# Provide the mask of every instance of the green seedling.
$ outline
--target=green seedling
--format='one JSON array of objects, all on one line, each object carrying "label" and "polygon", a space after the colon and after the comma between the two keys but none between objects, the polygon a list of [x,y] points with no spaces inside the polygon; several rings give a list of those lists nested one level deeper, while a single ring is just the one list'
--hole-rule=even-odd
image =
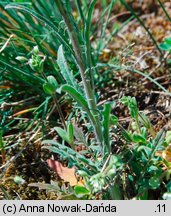
[{"label": "green seedling", "polygon": [[67,131],[66,131],[63,129],[59,127],[56,127],[54,128],[55,130],[62,139],[70,145],[73,150],[75,146],[74,145],[74,129],[72,123],[69,123],[67,127]]},{"label": "green seedling", "polygon": [[138,112],[139,112],[137,104],[135,97],[132,97],[132,99],[129,95],[128,97],[126,96],[124,97],[120,100],[124,105],[126,105],[128,107],[131,117],[134,119],[136,124],[138,134],[139,133],[141,133],[140,128],[138,116]]}]

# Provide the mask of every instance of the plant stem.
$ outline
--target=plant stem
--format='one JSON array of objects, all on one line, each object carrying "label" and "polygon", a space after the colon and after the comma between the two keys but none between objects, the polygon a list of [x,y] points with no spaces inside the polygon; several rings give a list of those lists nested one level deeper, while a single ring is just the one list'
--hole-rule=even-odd
[{"label": "plant stem", "polygon": [[[64,116],[63,114],[60,106],[57,98],[55,92],[52,96],[53,99],[58,113],[59,115],[64,128],[65,128],[66,131],[67,128],[65,121]],[[47,79],[46,74],[42,71],[41,73],[43,78],[47,81]]]},{"label": "plant stem", "polygon": [[60,117],[62,123],[65,129],[66,131],[67,129],[67,128],[63,114],[60,106],[58,102],[58,100],[56,96],[56,94],[53,94],[52,96],[55,104]]},{"label": "plant stem", "polygon": [[101,173],[103,173],[106,168],[107,165],[111,157],[112,153],[111,152],[108,156],[108,157],[105,162],[101,170]]},{"label": "plant stem", "polygon": [[66,25],[67,26],[71,41],[74,51],[76,60],[80,71],[81,77],[83,84],[86,97],[86,98],[88,102],[89,108],[95,120],[94,123],[92,121],[93,126],[94,126],[96,138],[98,143],[101,147],[102,150],[103,137],[101,127],[101,125],[98,114],[97,109],[96,103],[93,90],[92,90],[90,81],[88,77],[86,75],[86,69],[87,69],[84,63],[81,47],[80,42],[79,44],[78,30],[75,26],[73,22],[73,20],[71,20],[72,14],[68,14],[70,13],[65,9],[63,4],[62,4],[61,0],[56,0],[56,3],[59,10],[63,18]]},{"label": "plant stem", "polygon": [[137,131],[140,135],[141,133],[141,131],[139,122],[138,118],[139,117],[135,118],[135,120],[137,127],[138,131]]},{"label": "plant stem", "polygon": [[89,8],[87,17],[85,27],[85,45],[86,49],[85,51],[86,55],[87,67],[88,67],[87,72],[89,74],[90,82],[91,87],[94,92],[94,80],[92,72],[92,58],[91,43],[90,38],[91,24],[92,16],[96,2],[97,2],[97,0],[93,0],[91,3]]}]

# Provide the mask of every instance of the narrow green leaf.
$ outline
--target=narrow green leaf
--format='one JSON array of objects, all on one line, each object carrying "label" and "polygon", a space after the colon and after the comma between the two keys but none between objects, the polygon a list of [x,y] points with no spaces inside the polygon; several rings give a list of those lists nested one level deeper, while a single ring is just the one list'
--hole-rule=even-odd
[{"label": "narrow green leaf", "polygon": [[146,31],[156,47],[161,55],[162,55],[162,53],[160,49],[156,40],[151,32],[148,27],[147,28],[144,22],[140,17],[138,14],[137,16],[137,14],[133,8],[131,7],[130,6],[127,2],[126,0],[120,0],[120,1],[125,7],[127,9],[133,14],[131,15],[134,15],[137,20],[138,20],[141,25]]},{"label": "narrow green leaf", "polygon": [[139,114],[139,120],[144,126],[145,127],[148,129],[152,128],[151,127],[151,123],[149,119],[145,113],[140,111],[138,114]]},{"label": "narrow green leaf", "polygon": [[59,127],[56,127],[54,128],[55,130],[61,138],[69,144],[70,144],[70,140],[66,131]]},{"label": "narrow green leaf", "polygon": [[104,105],[104,109],[102,113],[103,117],[103,128],[104,144],[104,149],[105,147],[108,152],[109,154],[110,150],[110,137],[109,132],[110,120],[110,116],[112,108],[111,104],[109,103]]},{"label": "narrow green leaf", "polygon": [[92,22],[91,21],[95,5],[97,1],[98,0],[93,0],[90,5],[90,7],[88,11],[87,19],[85,25],[85,37],[86,53],[86,57],[88,69],[90,71],[89,76],[89,78],[91,79],[91,83],[92,89],[94,85],[94,81],[92,73],[92,60],[91,47],[90,36],[91,28],[90,30]]},{"label": "narrow green leaf", "polygon": [[138,143],[145,143],[143,144],[147,143],[146,137],[145,139],[142,135],[137,134],[133,134],[132,138],[134,139],[132,140]]},{"label": "narrow green leaf", "polygon": [[160,147],[161,147],[165,140],[166,134],[166,130],[164,127],[163,129],[159,131],[154,140],[153,145],[157,151]]},{"label": "narrow green leaf", "polygon": [[69,137],[70,143],[72,143],[74,142],[74,129],[72,123],[69,123],[67,129],[68,139]]},{"label": "narrow green leaf", "polygon": [[86,188],[83,186],[76,185],[74,188],[75,195],[79,198],[81,198],[85,196],[90,194],[90,191]]},{"label": "narrow green leaf", "polygon": [[144,77],[152,82],[161,89],[168,95],[171,96],[171,93],[158,82],[147,74],[148,73],[144,73],[140,71],[124,65],[123,66],[114,64],[108,64],[98,63],[97,66],[100,67],[105,67],[114,68],[116,70],[126,70],[131,72],[136,73]]},{"label": "narrow green leaf", "polygon": [[110,118],[110,124],[113,125],[117,125],[119,121],[118,117],[114,115],[111,115]]},{"label": "narrow green leaf", "polygon": [[90,119],[94,122],[94,119],[88,107],[88,104],[85,98],[76,90],[71,86],[67,85],[64,85],[60,87],[57,91],[58,93],[62,93],[60,92],[63,91],[67,93],[81,106],[84,111],[86,111],[86,112]]},{"label": "narrow green leaf", "polygon": [[157,150],[161,150],[160,149],[162,146],[165,140],[166,134],[166,129],[164,128],[160,130],[156,136],[153,142],[152,141],[152,146],[153,150],[152,148],[151,158],[152,158]]},{"label": "narrow green leaf", "polygon": [[68,51],[69,49],[72,54],[73,52],[70,46],[69,45],[67,40],[59,34],[59,30],[58,29],[53,23],[54,22],[49,21],[46,17],[27,7],[16,4],[12,3],[14,4],[9,4],[4,8],[7,9],[15,9],[24,11],[28,13],[32,16],[34,17],[45,24],[46,24],[46,26],[50,28],[53,32],[55,32],[56,35],[58,39],[64,46],[68,48]]}]

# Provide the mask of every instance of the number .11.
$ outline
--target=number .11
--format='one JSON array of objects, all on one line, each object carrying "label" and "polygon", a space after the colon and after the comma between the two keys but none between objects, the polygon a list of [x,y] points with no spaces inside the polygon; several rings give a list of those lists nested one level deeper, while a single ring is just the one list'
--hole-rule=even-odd
[{"label": "number .11", "polygon": [[165,204],[161,205],[160,203],[158,206],[157,204],[158,210],[158,212],[165,212],[166,208],[165,209]]}]

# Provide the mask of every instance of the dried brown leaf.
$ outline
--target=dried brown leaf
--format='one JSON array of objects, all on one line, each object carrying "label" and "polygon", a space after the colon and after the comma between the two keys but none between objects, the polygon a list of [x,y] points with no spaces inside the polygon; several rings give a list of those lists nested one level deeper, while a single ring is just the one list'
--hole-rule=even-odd
[{"label": "dried brown leaf", "polygon": [[50,168],[54,170],[59,176],[62,179],[66,182],[70,182],[68,183],[72,186],[74,186],[78,184],[77,182],[77,179],[75,175],[75,170],[74,166],[73,168],[64,167],[60,162],[56,160],[48,159],[47,162]]}]

